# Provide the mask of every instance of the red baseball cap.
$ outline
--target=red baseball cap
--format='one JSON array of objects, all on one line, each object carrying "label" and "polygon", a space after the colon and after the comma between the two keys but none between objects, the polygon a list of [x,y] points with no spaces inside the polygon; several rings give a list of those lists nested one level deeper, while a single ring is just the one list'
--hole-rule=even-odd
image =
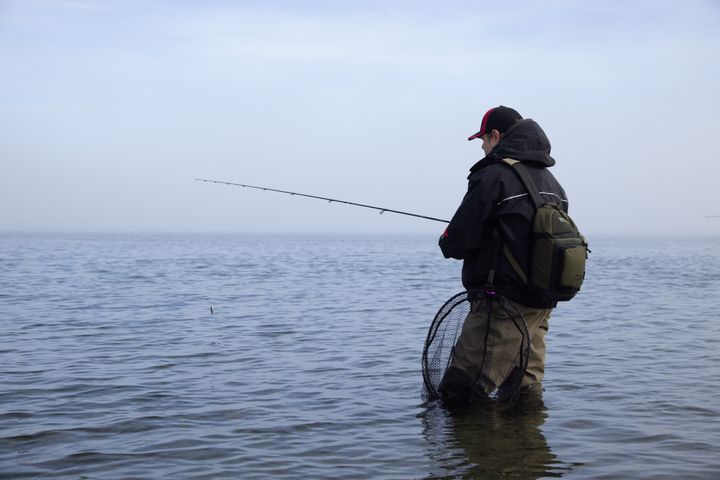
[{"label": "red baseball cap", "polygon": [[500,106],[489,109],[484,115],[482,119],[480,131],[469,137],[468,138],[469,141],[480,137],[493,130],[497,130],[501,133],[505,132],[513,125],[523,118],[517,111],[511,108],[500,105]]}]

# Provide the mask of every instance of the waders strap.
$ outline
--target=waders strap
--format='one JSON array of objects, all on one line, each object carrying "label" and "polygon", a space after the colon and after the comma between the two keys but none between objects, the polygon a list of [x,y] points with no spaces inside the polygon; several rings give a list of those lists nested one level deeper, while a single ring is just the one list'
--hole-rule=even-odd
[{"label": "waders strap", "polygon": [[493,254],[491,258],[494,259],[491,267],[488,273],[487,283],[490,287],[494,285],[494,276],[499,264],[499,255],[501,248],[502,243],[502,239],[497,229],[498,228],[493,228],[492,233],[494,239]]}]

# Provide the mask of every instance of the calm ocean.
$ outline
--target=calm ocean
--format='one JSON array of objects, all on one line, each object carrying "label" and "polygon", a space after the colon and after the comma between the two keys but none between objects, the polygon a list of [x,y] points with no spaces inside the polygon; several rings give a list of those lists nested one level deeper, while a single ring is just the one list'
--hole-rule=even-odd
[{"label": "calm ocean", "polygon": [[544,394],[507,411],[491,408],[453,417],[435,402],[423,403],[420,358],[427,329],[438,307],[460,290],[460,263],[443,259],[432,236],[221,236],[1,235],[0,244],[0,479],[354,478],[393,479],[445,478],[720,479],[720,326],[720,239],[592,238],[586,285],[576,299],[559,307],[551,318]]}]

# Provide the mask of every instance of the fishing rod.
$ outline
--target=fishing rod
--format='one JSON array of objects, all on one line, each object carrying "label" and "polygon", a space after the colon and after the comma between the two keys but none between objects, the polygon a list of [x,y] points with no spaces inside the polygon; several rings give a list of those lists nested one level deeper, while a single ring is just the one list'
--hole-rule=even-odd
[{"label": "fishing rod", "polygon": [[446,220],[397,210],[369,205],[343,200],[326,197],[295,192],[265,187],[215,180],[197,178],[196,181],[248,188],[272,192],[288,194],[292,196],[298,196],[323,200],[333,203],[340,203],[365,208],[377,210],[382,214],[388,212],[445,223],[449,223],[449,220]]}]

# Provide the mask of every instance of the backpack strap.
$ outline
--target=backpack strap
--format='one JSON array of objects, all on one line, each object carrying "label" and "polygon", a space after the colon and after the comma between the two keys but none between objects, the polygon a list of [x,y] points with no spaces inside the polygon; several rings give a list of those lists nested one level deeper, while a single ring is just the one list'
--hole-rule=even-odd
[{"label": "backpack strap", "polygon": [[526,284],[528,283],[528,279],[526,274],[515,258],[511,251],[509,249],[506,244],[503,244],[502,250],[508,261],[515,271],[520,278],[522,282]]},{"label": "backpack strap", "polygon": [[502,240],[502,236],[496,227],[491,231],[495,241],[495,247],[493,255],[494,260],[488,276],[487,283],[490,285],[494,285],[494,277],[498,267],[500,255],[501,251],[523,283],[527,284],[528,280],[527,275],[508,247],[506,243]]},{"label": "backpack strap", "polygon": [[[497,270],[500,250],[523,283],[528,284],[528,276],[521,266],[504,241],[502,241],[501,235],[496,227],[493,232],[496,243],[500,248],[496,249],[494,267],[490,270],[489,283],[493,283],[495,271]],[[503,161],[514,170],[525,187],[537,210],[543,203],[538,190],[524,165],[519,161],[509,158],[504,158]]]},{"label": "backpack strap", "polygon": [[503,161],[513,169],[516,173],[525,187],[534,204],[535,204],[536,209],[545,203],[540,196],[540,194],[527,169],[521,162],[510,158],[504,158]]}]

